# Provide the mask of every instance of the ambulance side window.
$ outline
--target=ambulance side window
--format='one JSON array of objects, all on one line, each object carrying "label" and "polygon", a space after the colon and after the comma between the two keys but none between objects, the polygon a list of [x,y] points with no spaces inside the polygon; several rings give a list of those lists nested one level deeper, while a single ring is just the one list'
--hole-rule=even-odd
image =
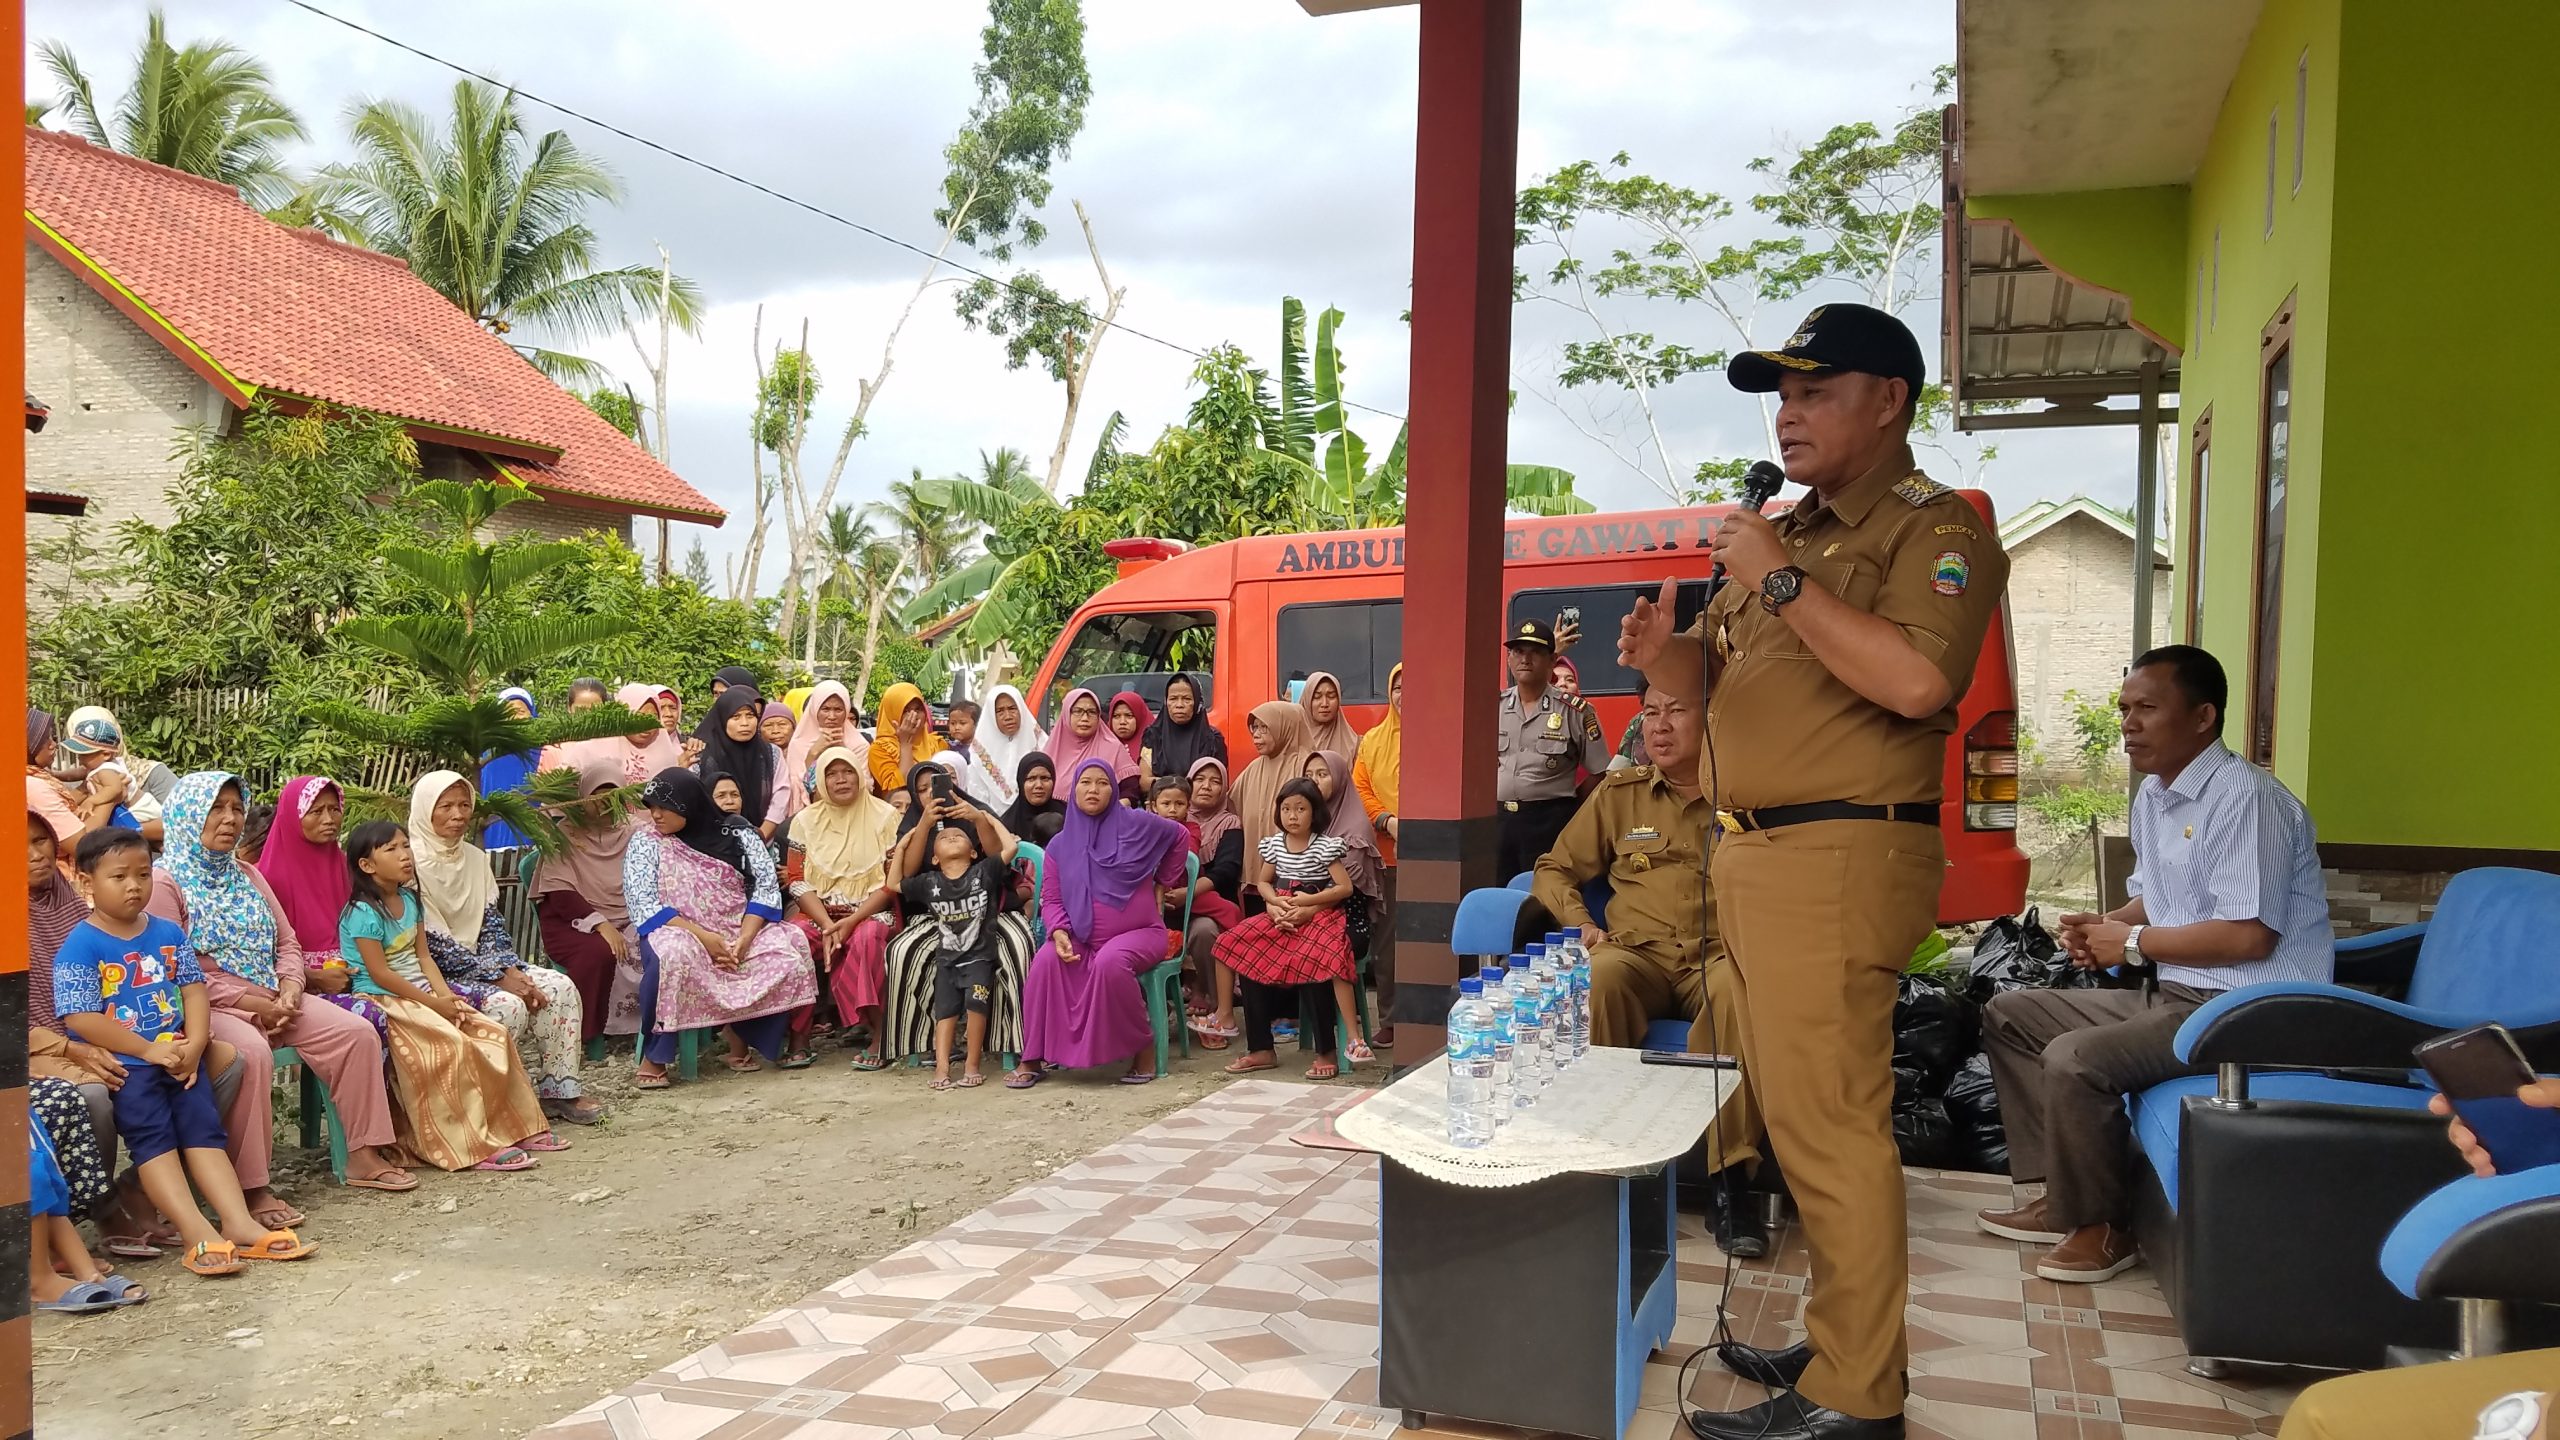
[{"label": "ambulance side window", "polygon": [[[1582,639],[1566,653],[1578,673],[1581,694],[1588,696],[1640,695],[1643,677],[1618,665],[1615,647],[1621,623],[1639,598],[1653,599],[1659,592],[1659,583],[1565,587],[1521,591],[1511,598],[1506,614],[1506,635],[1528,619],[1552,624],[1561,613],[1578,610]],[[1675,625],[1684,629],[1704,610],[1710,589],[1704,581],[1685,582],[1679,587]]]},{"label": "ambulance side window", "polygon": [[1208,611],[1173,611],[1099,615],[1088,618],[1069,642],[1056,669],[1056,679],[1038,701],[1043,726],[1054,728],[1063,696],[1077,688],[1090,688],[1106,703],[1119,690],[1134,690],[1160,713],[1166,684],[1173,672],[1189,672],[1206,684],[1213,684],[1217,617]]},{"label": "ambulance side window", "polygon": [[1288,698],[1291,684],[1321,670],[1338,676],[1346,705],[1384,704],[1389,673],[1400,659],[1402,647],[1402,599],[1288,605],[1281,609],[1276,621],[1277,695]]}]

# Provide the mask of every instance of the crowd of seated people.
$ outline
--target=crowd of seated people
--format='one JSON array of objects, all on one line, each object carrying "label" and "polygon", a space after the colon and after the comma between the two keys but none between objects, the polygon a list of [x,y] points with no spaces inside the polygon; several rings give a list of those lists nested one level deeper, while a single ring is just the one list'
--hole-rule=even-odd
[{"label": "crowd of seated people", "polygon": [[[623,1047],[639,1091],[667,1089],[695,1045],[732,1071],[807,1068],[833,1042],[864,1072],[930,1057],[931,1090],[1033,1086],[1061,1071],[1107,1066],[1122,1084],[1155,1079],[1156,1036],[1140,977],[1177,961],[1189,1026],[1207,1049],[1252,1036],[1235,1073],[1276,1067],[1270,1033],[1291,1029],[1303,997],[1318,1078],[1335,1073],[1334,1013],[1353,1013],[1362,952],[1387,899],[1396,731],[1362,742],[1341,711],[1338,686],[1254,713],[1255,757],[1235,775],[1197,679],[1176,676],[1161,714],[1135,693],[1066,695],[1052,734],[1014,686],[939,710],[907,683],[885,690],[875,733],[840,683],[769,699],[754,671],[730,667],[712,678],[708,713],[689,729],[673,686],[580,679],[552,702],[521,688],[502,695],[520,717],[615,702],[658,721],[641,733],[489,757],[476,775],[437,769],[390,797],[326,775],[294,775],[270,794],[220,769],[186,773],[132,754],[112,712],[29,713],[30,1060],[38,1304],[73,1312],[138,1304],[149,1292],[112,1267],[174,1253],[196,1275],[228,1275],[315,1252],[270,1176],[278,1052],[318,1077],[345,1137],[344,1184],[385,1194],[416,1191],[428,1170],[522,1173],[604,1112],[580,1082],[588,1058]],[[484,796],[528,789],[547,771],[576,777],[545,788],[550,845],[491,818]],[[1347,1059],[1366,1062],[1385,1033],[1353,1037]],[[522,883],[521,920],[511,928],[504,897]]]}]

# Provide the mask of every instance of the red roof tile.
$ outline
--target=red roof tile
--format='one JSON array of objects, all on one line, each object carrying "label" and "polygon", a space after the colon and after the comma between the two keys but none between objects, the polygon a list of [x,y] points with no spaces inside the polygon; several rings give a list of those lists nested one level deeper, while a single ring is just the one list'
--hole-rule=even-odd
[{"label": "red roof tile", "polygon": [[161,322],[135,318],[181,358],[234,391],[271,390],[465,433],[447,441],[471,449],[471,436],[486,437],[495,458],[534,487],[620,509],[720,522],[725,512],[393,259],[269,221],[221,184],[93,147],[74,136],[28,127],[26,193],[30,237],[51,250],[55,240],[77,252],[71,267],[121,309],[134,310],[113,292],[119,285]]}]

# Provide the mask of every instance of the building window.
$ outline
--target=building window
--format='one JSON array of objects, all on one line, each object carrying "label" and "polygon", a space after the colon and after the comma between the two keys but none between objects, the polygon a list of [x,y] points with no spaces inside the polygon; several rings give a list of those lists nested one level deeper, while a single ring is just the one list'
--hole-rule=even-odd
[{"label": "building window", "polygon": [[2306,166],[2308,103],[2308,49],[2298,58],[2294,102],[2294,140],[2292,156],[2292,191],[2298,194],[2304,182]]},{"label": "building window", "polygon": [[2270,768],[2274,762],[2282,609],[2283,567],[2290,452],[2291,350],[2295,298],[2288,296],[2262,335],[2262,378],[2250,645],[2247,759]]},{"label": "building window", "polygon": [[2217,225],[2213,237],[2211,257],[2211,278],[2208,295],[2208,327],[2218,329],[2218,307],[2220,263],[2222,244],[2221,226]]},{"label": "building window", "polygon": [[1160,710],[1165,682],[1177,671],[1203,676],[1214,673],[1218,617],[1209,611],[1180,611],[1093,615],[1076,631],[1056,669],[1054,682],[1038,700],[1042,722],[1054,726],[1058,719],[1056,707],[1072,688],[1090,688],[1106,703],[1117,690],[1135,690]]},{"label": "building window", "polygon": [[2193,293],[2194,318],[2189,341],[2190,358],[2200,352],[2205,329],[2206,266],[2200,258],[2197,263]]},{"label": "building window", "polygon": [[2267,128],[2263,193],[2263,236],[2271,238],[2275,224],[2280,126],[2279,112],[2271,111]]},{"label": "building window", "polygon": [[2183,520],[2184,557],[2183,566],[2183,633],[2186,644],[2202,646],[2203,632],[2207,516],[2209,503],[2212,415],[2210,406],[2196,418],[2191,443],[2191,460]]},{"label": "building window", "polygon": [[[1513,634],[1525,621],[1552,622],[1563,616],[1578,621],[1585,642],[1571,654],[1581,695],[1588,696],[1640,696],[1645,688],[1642,674],[1619,666],[1613,646],[1592,645],[1594,639],[1615,635],[1639,599],[1652,599],[1659,593],[1658,583],[1522,590],[1512,597],[1507,608],[1505,635]],[[1677,593],[1674,625],[1683,630],[1704,611],[1712,587],[1704,581],[1684,582]]]},{"label": "building window", "polygon": [[1402,599],[1379,600],[1291,605],[1281,608],[1276,624],[1277,682],[1280,693],[1286,697],[1289,685],[1320,671],[1336,675],[1345,705],[1385,704],[1388,676],[1401,657]]}]

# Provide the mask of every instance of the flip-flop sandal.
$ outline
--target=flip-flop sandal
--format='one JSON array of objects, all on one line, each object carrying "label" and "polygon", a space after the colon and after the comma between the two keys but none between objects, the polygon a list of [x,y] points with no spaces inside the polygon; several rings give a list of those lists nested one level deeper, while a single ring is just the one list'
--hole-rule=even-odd
[{"label": "flip-flop sandal", "polygon": [[944,1077],[936,1077],[929,1082],[928,1089],[937,1092],[947,1091],[955,1088],[954,1081]]},{"label": "flip-flop sandal", "polygon": [[1320,1062],[1310,1066],[1304,1077],[1311,1081],[1319,1081],[1337,1078],[1340,1072],[1338,1065],[1330,1065]]},{"label": "flip-flop sandal", "polygon": [[1205,1032],[1197,1035],[1197,1043],[1201,1049],[1211,1051],[1222,1051],[1230,1048],[1232,1041],[1228,1036]]},{"label": "flip-flop sandal", "polygon": [[871,1073],[883,1071],[889,1068],[890,1063],[885,1057],[867,1053],[857,1055],[850,1063],[850,1068],[860,1072]]},{"label": "flip-flop sandal", "polygon": [[64,1314],[89,1314],[119,1308],[123,1303],[101,1282],[80,1282],[74,1284],[59,1299],[35,1303],[33,1308],[37,1311]]},{"label": "flip-flop sandal", "polygon": [[647,1091],[660,1091],[672,1088],[672,1079],[665,1071],[654,1075],[636,1071],[632,1083],[634,1090]]},{"label": "flip-flop sandal", "polygon": [[284,1230],[307,1222],[307,1217],[291,1206],[277,1200],[261,1210],[251,1210],[251,1217],[269,1231]]},{"label": "flip-flop sandal", "polygon": [[141,1304],[150,1298],[149,1291],[128,1278],[111,1272],[102,1277],[100,1284],[110,1291],[116,1306],[125,1307]]},{"label": "flip-flop sandal", "polygon": [[505,1172],[516,1172],[534,1168],[539,1162],[519,1148],[510,1147],[467,1168],[476,1171]]},{"label": "flip-flop sandal", "polygon": [[1035,1087],[1045,1077],[1043,1072],[1017,1072],[1007,1076],[1004,1082],[1005,1089],[1026,1090]]},{"label": "flip-flop sandal", "polygon": [[571,1149],[571,1143],[559,1137],[553,1132],[545,1131],[519,1142],[517,1149],[533,1153],[558,1153]]},{"label": "flip-flop sandal", "polygon": [[102,1245],[107,1254],[117,1258],[143,1260],[162,1258],[167,1252],[147,1236],[110,1235],[102,1237]]},{"label": "flip-flop sandal", "polygon": [[1372,1049],[1382,1050],[1394,1048],[1394,1028],[1390,1026],[1382,1026],[1370,1038],[1368,1042]]},{"label": "flip-flop sandal", "polygon": [[222,1278],[236,1276],[244,1269],[235,1246],[226,1241],[196,1243],[181,1259],[182,1265],[192,1274],[205,1278]]},{"label": "flip-flop sandal", "polygon": [[[362,1178],[350,1176],[343,1182],[347,1187],[379,1191],[389,1193],[406,1193],[419,1188],[419,1180],[402,1170],[395,1170],[384,1175]],[[389,1174],[396,1174],[400,1177],[397,1181],[387,1178]]]},{"label": "flip-flop sandal", "polygon": [[751,1054],[743,1057],[720,1056],[720,1063],[732,1072],[742,1074],[758,1073],[765,1068],[760,1059]]},{"label": "flip-flop sandal", "polygon": [[801,1070],[815,1065],[817,1058],[814,1051],[804,1049],[789,1052],[780,1057],[776,1063],[779,1070]]},{"label": "flip-flop sandal", "polygon": [[1117,1078],[1117,1083],[1124,1085],[1143,1085],[1152,1083],[1159,1078],[1160,1072],[1151,1071],[1144,1074],[1125,1073]]},{"label": "flip-flop sandal", "polygon": [[1221,1068],[1223,1072],[1232,1075],[1242,1075],[1278,1069],[1278,1060],[1255,1061],[1243,1056]]},{"label": "flip-flop sandal", "polygon": [[1368,1044],[1355,1039],[1346,1052],[1347,1059],[1354,1064],[1371,1063],[1376,1059]]},{"label": "flip-flop sandal", "polygon": [[252,1245],[234,1248],[239,1260],[285,1262],[303,1260],[318,1251],[316,1244],[301,1241],[290,1229],[279,1229],[270,1232]]},{"label": "flip-flop sandal", "polygon": [[582,1097],[578,1100],[545,1100],[542,1107],[545,1117],[577,1125],[592,1125],[604,1118],[605,1111],[601,1105]]},{"label": "flip-flop sandal", "polygon": [[986,1077],[982,1074],[965,1074],[953,1083],[955,1088],[978,1088],[986,1084]]}]

